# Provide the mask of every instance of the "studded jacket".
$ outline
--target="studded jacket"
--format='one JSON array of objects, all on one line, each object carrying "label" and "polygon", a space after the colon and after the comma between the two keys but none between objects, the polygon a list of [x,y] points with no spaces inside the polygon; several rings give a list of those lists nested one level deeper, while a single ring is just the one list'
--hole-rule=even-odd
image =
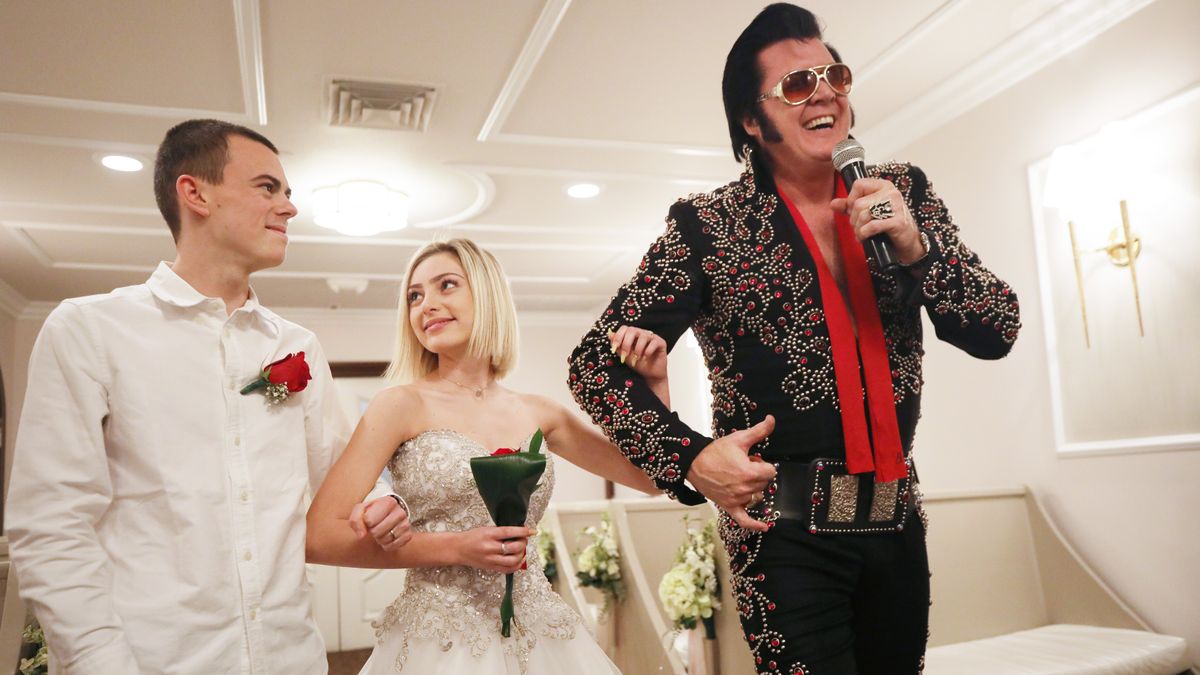
[{"label": "studded jacket", "polygon": [[[713,430],[717,437],[752,426],[771,413],[777,421],[773,434],[754,449],[770,462],[782,459],[844,458],[843,438],[830,343],[814,261],[769,175],[756,176],[753,159],[739,179],[708,194],[694,194],[675,203],[668,213],[666,230],[650,247],[632,279],[621,287],[569,359],[569,384],[574,398],[630,460],[648,474],[668,494],[686,504],[702,503],[703,497],[683,483],[693,459],[712,439],[689,428],[653,394],[643,379],[613,357],[606,333],[626,324],[654,331],[672,345],[690,327],[702,350],[711,385]],[[903,195],[920,231],[927,236],[930,252],[915,273],[883,274],[871,268],[889,358],[897,414],[905,453],[909,454],[919,413],[923,348],[920,308],[924,306],[939,338],[978,358],[995,359],[1008,354],[1020,328],[1017,294],[980,263],[979,257],[961,242],[957,228],[923,172],[910,164],[889,163],[868,168],[868,174],[891,181]]]}]

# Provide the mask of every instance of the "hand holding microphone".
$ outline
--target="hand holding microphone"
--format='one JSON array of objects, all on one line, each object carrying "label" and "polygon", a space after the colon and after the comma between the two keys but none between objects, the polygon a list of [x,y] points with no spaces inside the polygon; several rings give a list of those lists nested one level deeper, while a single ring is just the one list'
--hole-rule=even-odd
[{"label": "hand holding microphone", "polygon": [[848,190],[847,197],[832,200],[833,210],[847,213],[858,238],[863,241],[867,257],[877,268],[886,272],[893,272],[902,264],[911,263],[921,258],[926,252],[917,228],[903,197],[891,182],[881,179],[867,177],[865,171],[865,152],[862,145],[852,138],[838,143],[834,148],[833,161],[835,168],[840,172]]}]

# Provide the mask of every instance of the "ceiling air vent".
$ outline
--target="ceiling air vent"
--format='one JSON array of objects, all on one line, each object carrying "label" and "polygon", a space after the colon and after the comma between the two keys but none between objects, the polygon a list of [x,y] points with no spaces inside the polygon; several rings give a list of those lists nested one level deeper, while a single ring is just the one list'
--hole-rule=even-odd
[{"label": "ceiling air vent", "polygon": [[410,84],[333,79],[328,85],[328,120],[331,125],[338,126],[424,131],[428,128],[436,97],[436,90],[431,86]]}]

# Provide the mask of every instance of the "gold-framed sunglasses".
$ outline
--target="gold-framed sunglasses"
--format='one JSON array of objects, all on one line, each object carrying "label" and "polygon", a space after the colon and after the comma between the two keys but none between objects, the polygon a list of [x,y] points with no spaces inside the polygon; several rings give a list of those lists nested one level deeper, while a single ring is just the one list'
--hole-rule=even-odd
[{"label": "gold-framed sunglasses", "polygon": [[841,62],[792,71],[782,77],[772,89],[758,98],[758,103],[773,98],[777,98],[789,106],[798,106],[804,104],[816,93],[823,79],[837,95],[848,95],[852,89],[853,77],[850,68]]}]

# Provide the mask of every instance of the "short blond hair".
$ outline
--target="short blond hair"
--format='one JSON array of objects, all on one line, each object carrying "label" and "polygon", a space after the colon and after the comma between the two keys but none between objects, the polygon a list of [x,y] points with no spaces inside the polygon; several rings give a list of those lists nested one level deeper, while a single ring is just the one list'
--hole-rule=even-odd
[{"label": "short blond hair", "polygon": [[393,358],[384,376],[397,382],[414,382],[437,368],[437,355],[422,346],[411,326],[407,297],[414,270],[423,261],[439,253],[448,253],[456,257],[463,269],[473,300],[473,324],[468,344],[469,356],[487,359],[495,377],[500,380],[515,368],[518,351],[518,334],[516,312],[506,275],[494,256],[469,239],[455,238],[444,241],[429,243],[416,252],[408,264],[401,286],[397,322],[397,336]]}]

